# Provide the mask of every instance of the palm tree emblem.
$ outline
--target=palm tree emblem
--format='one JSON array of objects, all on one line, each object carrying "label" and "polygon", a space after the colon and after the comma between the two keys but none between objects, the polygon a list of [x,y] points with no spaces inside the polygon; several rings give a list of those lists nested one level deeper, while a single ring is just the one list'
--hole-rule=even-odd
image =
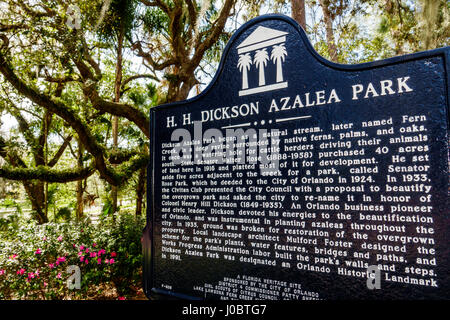
[{"label": "palm tree emblem", "polygon": [[265,49],[257,50],[254,58],[254,62],[259,70],[259,86],[264,86],[265,84],[265,74],[264,69],[267,65],[267,61],[269,60],[269,56],[266,49],[264,48]]},{"label": "palm tree emblem", "polygon": [[239,68],[240,72],[242,72],[242,89],[246,89],[249,87],[248,82],[248,72],[252,63],[252,59],[249,52],[245,54],[241,55],[240,54],[237,67]]},{"label": "palm tree emblem", "polygon": [[285,61],[285,57],[287,56],[287,52],[285,47],[283,43],[279,45],[274,45],[271,53],[271,57],[272,61],[276,64],[276,82],[282,82],[283,80],[283,74],[282,67],[281,63]]}]

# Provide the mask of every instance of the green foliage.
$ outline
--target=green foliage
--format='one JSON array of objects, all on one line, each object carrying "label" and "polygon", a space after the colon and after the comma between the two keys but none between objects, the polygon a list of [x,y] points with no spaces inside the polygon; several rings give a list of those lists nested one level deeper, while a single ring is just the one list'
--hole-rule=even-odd
[{"label": "green foliage", "polygon": [[[105,243],[105,247],[107,251],[116,252],[118,257],[122,257],[122,259],[117,259],[117,261],[113,266],[111,278],[115,285],[121,295],[131,294],[131,290],[130,285],[139,285],[141,280],[142,252],[141,241],[142,231],[145,225],[145,219],[141,217],[137,217],[132,214],[123,213],[117,215],[115,219],[110,216],[103,218],[100,223],[102,226],[106,225],[110,227],[102,233],[98,239],[99,243]],[[123,282],[124,277],[128,280]]]},{"label": "green foliage", "polygon": [[[1,230],[0,255],[0,299],[74,299],[101,298],[117,299],[118,296],[125,296],[133,294],[133,290],[140,287],[141,246],[140,241],[144,221],[129,214],[123,214],[113,218],[109,217],[102,220],[100,226],[95,226],[86,222],[76,222],[50,223],[39,225],[33,222],[21,222],[17,227],[10,226],[5,230]],[[81,271],[81,290],[69,290],[66,284],[69,275],[65,271],[68,265],[77,265]],[[115,294],[106,296],[104,292],[99,292],[105,287]]]},{"label": "green foliage", "polygon": [[151,34],[155,34],[156,35],[161,33],[168,29],[170,21],[167,15],[159,8],[147,8],[145,12],[140,18],[144,25],[145,30]]},{"label": "green foliage", "polygon": [[22,214],[22,210],[20,204],[17,203],[15,199],[9,198],[4,198],[6,199],[2,199],[0,203],[0,207],[7,208],[14,208],[18,214]]},{"label": "green foliage", "polygon": [[99,36],[104,40],[109,41],[117,41],[118,34],[123,30],[126,37],[131,39],[131,30],[135,25],[137,0],[112,0],[110,4],[109,8],[98,31]]},{"label": "green foliage", "polygon": [[70,208],[66,207],[61,207],[63,208],[59,208],[55,216],[55,219],[58,221],[62,220],[63,221],[67,221],[67,222],[71,220],[71,212]]},{"label": "green foliage", "polygon": [[13,227],[13,228],[18,226],[19,220],[19,215],[15,214],[13,214],[5,217],[1,217],[0,220],[0,232],[6,232],[9,228]]},{"label": "green foliage", "polygon": [[132,100],[135,105],[142,105],[146,102],[147,98],[144,94],[140,94],[142,93],[135,91],[131,91],[128,96]]},{"label": "green foliage", "polygon": [[111,198],[107,195],[105,195],[104,199],[103,197],[102,215],[103,217],[111,215],[113,211],[113,207]]}]

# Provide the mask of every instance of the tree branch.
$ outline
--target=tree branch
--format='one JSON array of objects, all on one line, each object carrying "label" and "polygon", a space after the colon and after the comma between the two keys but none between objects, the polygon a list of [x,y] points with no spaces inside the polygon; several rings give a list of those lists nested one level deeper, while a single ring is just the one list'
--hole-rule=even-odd
[{"label": "tree branch", "polygon": [[38,180],[47,182],[64,183],[68,182],[75,181],[87,178],[95,172],[95,168],[92,166],[85,168],[80,168],[65,170],[54,170],[46,166],[39,166],[33,169],[25,168],[10,168],[6,167],[0,168],[0,177],[5,178],[11,180],[23,181],[32,180]]},{"label": "tree branch", "polygon": [[19,29],[23,27],[23,25],[19,24],[10,24],[12,25],[2,24],[0,21],[0,32],[4,32],[8,31],[15,30]]},{"label": "tree branch", "polygon": [[125,86],[125,85],[132,81],[133,81],[140,78],[149,78],[151,79],[159,82],[160,80],[155,76],[151,74],[141,74],[139,75],[135,75],[130,77],[126,79],[122,82],[122,90]]},{"label": "tree branch", "polygon": [[198,17],[196,8],[192,0],[186,0],[187,8],[188,8],[189,20],[190,20],[188,34],[190,36],[194,36],[193,32],[197,27],[198,29],[197,21],[197,17]]},{"label": "tree branch", "polygon": [[121,164],[127,161],[136,156],[143,156],[143,157],[147,156],[147,155],[141,152],[132,150],[114,150],[109,153],[108,160],[111,164]]},{"label": "tree branch", "polygon": [[95,165],[101,176],[111,184],[116,185],[121,182],[115,179],[111,168],[108,168],[103,154],[103,148],[97,143],[95,138],[76,114],[62,103],[59,98],[54,100],[47,96],[36,91],[19,79],[5,59],[4,55],[0,52],[0,71],[4,77],[19,93],[28,98],[33,102],[42,107],[57,115],[67,122],[77,133],[81,141],[86,148],[95,158]]},{"label": "tree branch", "polygon": [[205,40],[201,43],[201,33],[196,40],[196,48],[194,55],[191,60],[191,68],[195,68],[203,57],[204,53],[218,40],[223,30],[231,10],[236,1],[237,0],[225,0],[225,2],[216,21],[214,22],[212,27],[209,30],[209,34]]},{"label": "tree branch", "polygon": [[26,163],[22,160],[20,156],[16,154],[16,152],[9,150],[6,149],[7,143],[1,135],[0,138],[0,156],[5,159],[8,163],[14,167],[16,167],[27,168],[27,167]]},{"label": "tree branch", "polygon": [[150,7],[152,6],[156,6],[160,8],[167,14],[169,14],[170,8],[167,4],[160,0],[151,1],[147,0],[139,0],[141,3],[145,5]]},{"label": "tree branch", "polygon": [[[19,129],[28,145],[33,149],[35,149],[37,144],[37,141],[30,129],[28,123],[18,110],[10,110],[10,112],[14,117],[18,123],[19,127]],[[15,105],[10,101],[11,105],[12,105],[13,109],[16,109]]]},{"label": "tree branch", "polygon": [[63,144],[60,146],[58,150],[53,157],[48,163],[47,165],[51,168],[52,167],[57,163],[64,152],[70,143],[71,139],[72,141],[73,136],[69,135],[66,139],[65,138]]},{"label": "tree branch", "polygon": [[90,100],[94,108],[100,111],[128,119],[137,125],[141,131],[145,134],[147,138],[150,138],[150,134],[149,127],[150,123],[148,118],[142,111],[135,107],[127,104],[121,103],[112,102],[102,99],[99,95],[96,89],[94,88],[95,84],[83,87],[84,93]]},{"label": "tree branch", "polygon": [[132,177],[133,173],[142,168],[145,168],[150,160],[150,158],[148,154],[142,155],[144,154],[140,154],[134,156],[129,160],[128,161],[121,164],[122,165],[117,166],[116,177],[120,182],[121,185],[123,183]]},{"label": "tree branch", "polygon": [[160,63],[155,61],[154,60],[150,53],[145,52],[142,48],[142,45],[140,41],[138,41],[133,44],[132,49],[133,50],[137,50],[137,56],[141,57],[150,64],[151,67],[155,70],[159,71],[164,69],[172,65],[178,64],[177,63],[177,62],[174,58],[170,58]]}]

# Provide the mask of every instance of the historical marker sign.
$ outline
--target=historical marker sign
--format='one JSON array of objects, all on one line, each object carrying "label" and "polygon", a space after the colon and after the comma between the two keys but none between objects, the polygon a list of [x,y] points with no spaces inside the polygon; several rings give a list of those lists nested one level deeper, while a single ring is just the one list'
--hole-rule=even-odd
[{"label": "historical marker sign", "polygon": [[157,107],[151,110],[151,163],[149,169],[148,225],[144,233],[144,284],[146,295],[156,293],[195,299],[450,299],[449,222],[448,196],[449,176],[448,147],[449,67],[450,50],[446,48],[355,66],[337,65],[323,59],[314,51],[300,27],[290,18],[271,15],[258,18],[246,24],[233,36],[224,53],[217,75],[205,92],[190,100]]}]

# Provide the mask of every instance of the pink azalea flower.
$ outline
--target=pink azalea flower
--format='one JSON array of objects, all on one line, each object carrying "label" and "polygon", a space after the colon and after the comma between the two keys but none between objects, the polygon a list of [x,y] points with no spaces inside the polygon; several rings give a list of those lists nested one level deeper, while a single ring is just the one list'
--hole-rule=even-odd
[{"label": "pink azalea flower", "polygon": [[81,256],[80,258],[80,262],[83,262],[84,260],[84,256]]},{"label": "pink azalea flower", "polygon": [[26,270],[22,268],[21,269],[17,271],[18,276],[19,275],[23,275],[24,274]]},{"label": "pink azalea flower", "polygon": [[11,260],[13,260],[19,255],[14,254],[8,258]]},{"label": "pink azalea flower", "polygon": [[92,243],[94,244],[91,246],[96,247],[96,243]]},{"label": "pink azalea flower", "polygon": [[59,279],[61,279],[61,275],[62,277],[61,273],[58,273],[56,277]]},{"label": "pink azalea flower", "polygon": [[47,239],[47,237],[45,236],[41,239],[44,241],[48,240]]},{"label": "pink azalea flower", "polygon": [[28,279],[35,278],[35,274],[33,272],[29,272],[31,273],[28,273]]},{"label": "pink azalea flower", "polygon": [[35,275],[39,278],[40,271],[39,270],[39,269],[35,271]]},{"label": "pink azalea flower", "polygon": [[51,270],[53,268],[56,266],[52,263],[49,263],[48,266]]},{"label": "pink azalea flower", "polygon": [[46,282],[43,283],[45,288],[47,286],[47,282]]},{"label": "pink azalea flower", "polygon": [[63,238],[61,237],[63,236],[60,236],[56,239],[60,242],[61,242]]},{"label": "pink azalea flower", "polygon": [[100,249],[98,252],[99,257],[101,254],[105,254],[107,252],[103,249]]},{"label": "pink azalea flower", "polygon": [[89,253],[89,248],[86,248],[85,252],[88,253]]},{"label": "pink azalea flower", "polygon": [[60,263],[58,259],[55,263],[57,265],[61,264]]},{"label": "pink azalea flower", "polygon": [[35,254],[41,254],[42,252],[40,248],[38,248],[35,252]]},{"label": "pink azalea flower", "polygon": [[66,261],[66,257],[58,257],[58,259],[56,259],[60,262],[65,262]]},{"label": "pink azalea flower", "polygon": [[111,264],[115,263],[114,258],[111,258],[110,260],[110,264]]},{"label": "pink azalea flower", "polygon": [[0,275],[4,275],[6,272],[6,270],[2,269],[4,270],[0,270]]},{"label": "pink azalea flower", "polygon": [[80,250],[84,250],[84,246],[82,244],[79,248]]},{"label": "pink azalea flower", "polygon": [[108,264],[109,264],[109,259],[105,259],[105,263]]},{"label": "pink azalea flower", "polygon": [[112,252],[110,253],[111,257],[116,257],[116,252]]},{"label": "pink azalea flower", "polygon": [[118,300],[126,300],[126,298],[124,297],[118,297]]},{"label": "pink azalea flower", "polygon": [[92,257],[96,257],[97,255],[97,253],[95,252],[91,252],[90,255],[91,259]]},{"label": "pink azalea flower", "polygon": [[97,264],[101,264],[101,258],[98,258],[97,260]]},{"label": "pink azalea flower", "polygon": [[85,263],[88,264],[89,262],[88,258],[87,260],[86,258]]}]

